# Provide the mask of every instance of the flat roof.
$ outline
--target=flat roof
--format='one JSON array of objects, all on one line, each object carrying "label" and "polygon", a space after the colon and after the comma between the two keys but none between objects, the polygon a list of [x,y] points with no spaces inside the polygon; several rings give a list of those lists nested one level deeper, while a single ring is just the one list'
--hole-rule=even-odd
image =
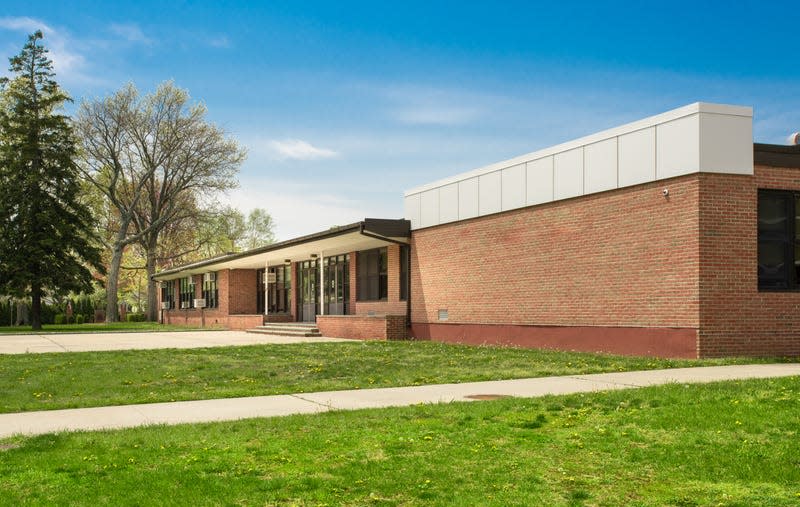
[{"label": "flat roof", "polygon": [[202,273],[220,269],[253,269],[265,267],[272,261],[274,265],[282,264],[287,259],[294,261],[309,259],[311,254],[336,255],[347,252],[367,249],[394,243],[407,243],[410,237],[410,221],[403,219],[384,219],[366,218],[362,221],[342,226],[331,227],[327,230],[272,244],[242,252],[232,253],[210,258],[161,271],[152,276],[157,280],[166,280],[179,278],[186,275]]}]

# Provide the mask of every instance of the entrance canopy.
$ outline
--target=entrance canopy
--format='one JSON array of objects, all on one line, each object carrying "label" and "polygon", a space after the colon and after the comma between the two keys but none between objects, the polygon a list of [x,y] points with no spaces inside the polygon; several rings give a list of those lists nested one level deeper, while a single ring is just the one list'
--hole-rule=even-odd
[{"label": "entrance canopy", "polygon": [[259,269],[268,266],[282,265],[289,261],[293,262],[310,259],[314,256],[325,257],[363,250],[377,248],[391,244],[408,244],[410,236],[410,221],[402,219],[383,219],[365,218],[363,221],[344,226],[334,227],[328,230],[243,252],[229,254],[204,260],[163,271],[154,275],[154,279],[160,281],[177,279],[189,275],[227,269]]}]

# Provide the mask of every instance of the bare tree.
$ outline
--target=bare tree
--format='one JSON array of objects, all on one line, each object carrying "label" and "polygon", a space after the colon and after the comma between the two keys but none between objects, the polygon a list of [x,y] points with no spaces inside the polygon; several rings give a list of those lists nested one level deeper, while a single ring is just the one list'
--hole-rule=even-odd
[{"label": "bare tree", "polygon": [[155,282],[150,277],[155,273],[158,241],[161,232],[171,224],[184,219],[198,208],[185,205],[188,200],[211,203],[215,193],[236,187],[235,176],[246,154],[236,141],[226,138],[223,130],[205,121],[206,109],[202,104],[190,104],[189,93],[166,81],[152,94],[141,97],[132,83],[108,98],[83,103],[77,117],[77,131],[83,146],[82,170],[86,179],[102,192],[117,213],[118,229],[111,245],[112,255],[108,274],[106,321],[117,321],[117,286],[122,255],[126,246],[137,242],[145,249],[148,278],[148,315],[154,319],[157,314]]}]

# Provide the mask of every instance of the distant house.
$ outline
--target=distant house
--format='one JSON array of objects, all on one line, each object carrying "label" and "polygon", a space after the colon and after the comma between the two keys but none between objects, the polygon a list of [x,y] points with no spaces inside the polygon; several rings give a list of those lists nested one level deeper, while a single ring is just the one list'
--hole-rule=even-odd
[{"label": "distant house", "polygon": [[[800,355],[800,147],[752,143],[752,108],[698,103],[409,190],[405,194],[405,220],[371,219],[243,253],[208,260],[159,273],[166,321],[196,323],[201,319],[233,328],[249,328],[276,321],[315,321],[322,335],[386,339],[412,338],[467,343],[484,343],[675,357],[708,357],[738,355]],[[206,310],[193,309],[194,299],[205,299]]]}]

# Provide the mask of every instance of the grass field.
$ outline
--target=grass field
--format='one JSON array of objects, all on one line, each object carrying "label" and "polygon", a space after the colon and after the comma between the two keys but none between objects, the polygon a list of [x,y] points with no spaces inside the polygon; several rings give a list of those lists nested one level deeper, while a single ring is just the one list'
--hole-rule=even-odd
[{"label": "grass field", "polygon": [[171,427],[155,427],[112,432],[63,434],[0,441],[0,502],[4,505],[403,505],[588,506],[592,505],[755,506],[797,506],[800,501],[800,377],[736,382],[689,386],[672,385],[635,390],[555,397],[422,406]]},{"label": "grass field", "polygon": [[[36,334],[59,333],[93,333],[126,332],[169,331],[197,331],[200,329],[183,326],[164,324],[160,324],[156,322],[119,322],[117,323],[94,323],[58,325],[44,324],[41,331],[32,331],[31,326],[0,326],[0,335],[5,334]],[[205,330],[210,330],[210,327],[206,327]]]},{"label": "grass field", "polygon": [[730,360],[664,360],[526,349],[462,346],[428,342],[354,342],[214,348],[181,350],[157,350],[9,355],[0,356],[0,413],[109,405],[294,393],[303,392],[460,382],[689,366],[753,362],[752,359]]}]

